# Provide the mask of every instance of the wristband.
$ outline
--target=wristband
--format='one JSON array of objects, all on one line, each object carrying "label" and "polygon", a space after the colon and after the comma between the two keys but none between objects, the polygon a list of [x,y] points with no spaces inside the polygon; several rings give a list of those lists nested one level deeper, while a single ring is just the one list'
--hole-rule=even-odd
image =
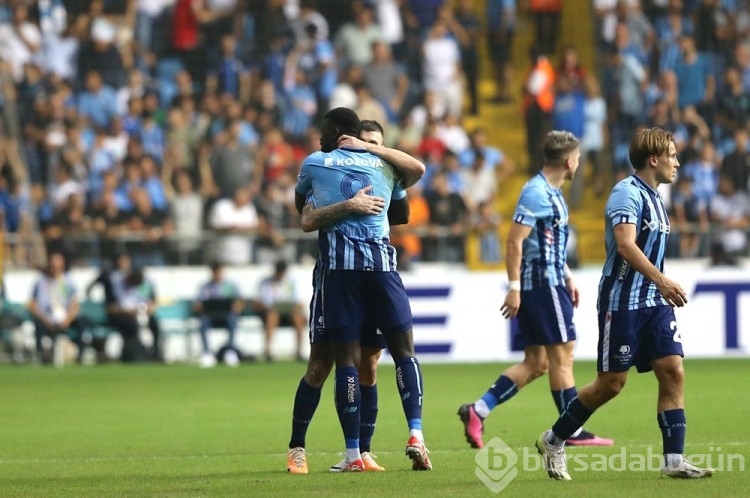
[{"label": "wristband", "polygon": [[521,284],[520,280],[512,280],[510,281],[509,282],[509,291],[520,291],[521,289]]}]

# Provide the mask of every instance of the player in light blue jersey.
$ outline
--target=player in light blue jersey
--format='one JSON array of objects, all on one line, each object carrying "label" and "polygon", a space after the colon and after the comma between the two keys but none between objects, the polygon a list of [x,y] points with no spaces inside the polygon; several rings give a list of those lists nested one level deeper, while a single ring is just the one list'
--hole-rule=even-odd
[{"label": "player in light blue jersey", "polygon": [[[290,473],[307,474],[307,461],[305,449],[305,435],[318,405],[322,388],[332,369],[334,361],[332,343],[319,321],[321,315],[318,282],[320,275],[318,260],[313,277],[314,291],[310,306],[310,354],[306,373],[301,380],[296,392],[293,413],[292,433],[289,445],[287,468]],[[381,335],[371,326],[362,331],[359,376],[361,395],[360,447],[365,471],[384,471],[383,467],[377,464],[370,448],[370,443],[374,433],[378,409],[376,377],[378,361],[385,344]],[[422,162],[403,152],[383,146],[383,127],[375,121],[363,120],[360,124],[358,139],[344,135],[339,141],[339,147],[363,148],[396,166],[406,187],[420,180],[426,168]],[[353,214],[376,214],[384,210],[384,199],[369,195],[370,186],[361,190],[351,199],[316,209],[311,201],[304,206],[302,214],[302,227],[305,232],[315,231],[333,224]],[[391,211],[388,216],[390,225],[406,223],[408,218],[395,218]],[[345,460],[329,467],[332,472],[342,472],[346,467]]]},{"label": "player in light blue jersey", "polygon": [[428,470],[432,468],[422,433],[422,378],[419,364],[414,355],[410,305],[396,268],[395,250],[389,243],[388,212],[396,208],[396,218],[408,217],[408,205],[397,173],[391,164],[363,150],[336,147],[342,134],[355,135],[359,121],[354,112],[343,107],[327,112],[322,127],[321,152],[310,155],[303,164],[296,189],[296,207],[301,213],[309,192],[316,209],[351,199],[364,188],[371,187],[370,194],[384,198],[384,211],[374,214],[352,215],[320,231],[319,242],[323,274],[320,292],[322,326],[333,342],[336,370],[336,404],[347,447],[344,471],[363,471],[364,467],[359,450],[359,433],[361,406],[358,373],[361,331],[365,327],[375,327],[381,330],[396,365],[397,383],[410,432],[405,453],[412,459],[414,470]]},{"label": "player in light blue jersey", "polygon": [[[568,209],[561,190],[563,182],[573,178],[578,167],[580,154],[579,142],[571,132],[553,131],[547,134],[544,146],[544,164],[542,170],[526,183],[521,192],[514,216],[514,222],[508,235],[506,264],[509,281],[509,290],[501,309],[505,318],[517,317],[520,330],[518,338],[524,349],[524,360],[506,369],[482,397],[472,404],[463,404],[457,413],[462,420],[467,441],[474,448],[482,448],[483,421],[495,407],[510,400],[519,390],[548,371],[551,393],[560,414],[577,394],[573,372],[573,353],[576,336],[573,321],[573,308],[578,306],[579,293],[566,262],[568,234]],[[578,427],[576,433],[570,435],[570,444],[593,446],[613,445],[613,440],[601,438]]]},{"label": "player in light blue jersey", "polygon": [[607,202],[605,243],[607,256],[599,288],[598,311],[599,317],[598,374],[594,381],[582,389],[553,426],[539,436],[535,446],[543,456],[548,476],[558,480],[569,480],[564,447],[566,439],[589,419],[593,412],[619,394],[625,384],[629,368],[634,364],[639,372],[654,371],[658,382],[657,421],[662,433],[664,458],[662,474],[677,478],[696,478],[712,476],[714,470],[695,467],[683,456],[686,427],[683,392],[684,374],[682,360],[683,352],[673,308],[683,306],[688,302],[685,290],[663,274],[664,257],[670,226],[661,196],[657,191],[658,185],[673,182],[679,167],[673,133],[659,128],[640,129],[631,141],[629,155],[636,173],[615,185]]}]

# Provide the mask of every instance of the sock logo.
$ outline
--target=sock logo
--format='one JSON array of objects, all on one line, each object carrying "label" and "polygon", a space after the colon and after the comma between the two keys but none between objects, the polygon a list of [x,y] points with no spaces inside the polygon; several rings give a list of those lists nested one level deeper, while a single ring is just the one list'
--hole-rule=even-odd
[{"label": "sock logo", "polygon": [[401,390],[405,389],[405,384],[403,378],[403,372],[401,366],[396,369],[397,382],[398,388]]},{"label": "sock logo", "polygon": [[[355,397],[356,387],[355,376],[347,376],[347,402],[352,404],[355,403]],[[352,413],[346,411],[350,408],[344,410],[345,413]],[[353,407],[355,412],[357,407]]]}]

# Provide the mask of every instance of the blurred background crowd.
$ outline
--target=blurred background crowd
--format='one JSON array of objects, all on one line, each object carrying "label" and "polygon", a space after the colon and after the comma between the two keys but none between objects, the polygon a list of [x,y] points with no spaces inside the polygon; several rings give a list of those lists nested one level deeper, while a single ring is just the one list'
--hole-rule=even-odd
[{"label": "blurred background crowd", "polygon": [[[541,166],[539,145],[548,129],[566,129],[581,137],[584,167],[567,193],[573,210],[600,209],[613,182],[630,172],[626,146],[639,126],[661,126],[675,132],[681,168],[678,182],[663,191],[672,212],[673,257],[703,257],[711,251],[725,260],[747,253],[747,233],[750,226],[748,125],[750,116],[750,4],[748,0],[592,0],[589,17],[575,22],[596,28],[589,46],[563,45],[562,12],[577,2],[558,0],[5,0],[0,7],[0,215],[4,231],[5,265],[44,267],[47,252],[64,251],[73,265],[97,265],[114,253],[128,252],[137,266],[217,262],[227,265],[296,261],[317,251],[315,239],[301,233],[292,200],[300,160],[319,148],[319,118],[330,108],[344,106],[385,125],[386,144],[420,157],[427,166],[426,177],[410,190],[411,223],[392,232],[404,260],[465,262],[467,236],[476,239],[479,257],[485,264],[501,262],[501,215],[506,215],[499,186],[518,184]],[[505,125],[487,118],[486,109],[510,106],[523,116],[525,143],[520,149],[494,132]],[[534,33],[528,46],[517,47],[513,41],[522,27]],[[586,68],[579,53],[594,51],[593,62]],[[517,191],[501,190],[515,203]]]}]

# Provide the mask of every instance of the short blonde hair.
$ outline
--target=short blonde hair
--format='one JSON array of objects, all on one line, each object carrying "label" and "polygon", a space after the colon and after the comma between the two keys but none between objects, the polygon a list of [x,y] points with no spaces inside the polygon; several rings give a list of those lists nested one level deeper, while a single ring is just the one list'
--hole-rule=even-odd
[{"label": "short blonde hair", "polygon": [[573,133],[566,131],[553,130],[548,133],[544,145],[544,163],[547,165],[562,165],[572,151],[579,147],[580,143]]},{"label": "short blonde hair", "polygon": [[629,150],[629,157],[631,164],[635,170],[640,170],[646,167],[647,161],[650,156],[660,156],[668,151],[670,143],[674,142],[674,138],[671,132],[658,127],[641,129],[636,132],[631,142]]}]

